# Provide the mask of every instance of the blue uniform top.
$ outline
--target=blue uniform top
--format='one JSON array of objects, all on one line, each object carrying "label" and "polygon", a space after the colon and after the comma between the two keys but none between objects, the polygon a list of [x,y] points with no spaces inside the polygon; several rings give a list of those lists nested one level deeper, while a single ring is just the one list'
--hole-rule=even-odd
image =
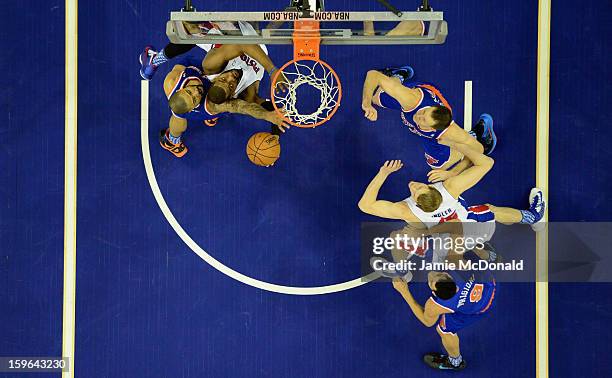
[{"label": "blue uniform top", "polygon": [[496,282],[490,272],[486,271],[449,271],[448,273],[451,275],[458,288],[457,293],[452,298],[445,300],[439,298],[434,295],[431,298],[435,303],[442,307],[455,313],[468,314],[476,314],[483,313],[489,309],[492,305],[496,290]]},{"label": "blue uniform top", "polygon": [[204,88],[202,97],[203,99],[198,106],[188,113],[182,114],[177,114],[173,112],[172,113],[175,117],[184,119],[200,121],[213,120],[226,113],[213,114],[208,111],[207,106],[207,93],[213,83],[205,77],[200,69],[194,66],[188,66],[181,74],[179,79],[172,90],[168,95],[168,100],[175,93],[194,81],[202,84]]},{"label": "blue uniform top", "polygon": [[410,82],[402,84],[406,87],[412,89],[418,89],[421,93],[421,99],[417,105],[411,109],[403,109],[400,103],[395,99],[383,91],[379,92],[379,102],[383,107],[392,109],[401,110],[401,117],[402,121],[409,129],[413,133],[424,138],[437,140],[443,134],[445,130],[441,130],[425,131],[419,128],[417,124],[413,122],[413,116],[420,110],[426,107],[435,106],[444,106],[452,111],[451,107],[438,89],[431,84],[425,83]]},{"label": "blue uniform top", "polygon": [[437,88],[431,84],[414,82],[404,82],[404,86],[411,89],[418,89],[421,95],[421,99],[417,105],[411,109],[403,109],[400,103],[395,99],[383,91],[380,91],[377,96],[381,106],[392,109],[401,110],[401,117],[403,124],[407,126],[411,132],[420,137],[425,151],[425,158],[428,164],[433,168],[441,168],[450,158],[450,147],[438,143],[438,138],[447,130],[435,130],[427,131],[420,129],[413,119],[414,114],[425,107],[436,106],[444,106],[452,111],[451,107]]}]

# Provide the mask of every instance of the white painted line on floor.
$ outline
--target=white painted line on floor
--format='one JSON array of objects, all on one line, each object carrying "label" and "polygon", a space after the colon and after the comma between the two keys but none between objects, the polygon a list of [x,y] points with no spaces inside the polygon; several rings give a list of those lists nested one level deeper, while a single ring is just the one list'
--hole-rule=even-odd
[{"label": "white painted line on floor", "polygon": [[465,81],[464,90],[464,117],[463,128],[468,132],[472,130],[472,100],[473,96],[472,89],[473,91],[472,81]]},{"label": "white painted line on floor", "polygon": [[[150,186],[158,205],[166,219],[177,234],[190,249],[211,266],[226,275],[249,286],[276,293],[294,295],[317,295],[328,294],[352,289],[365,284],[377,278],[378,275],[372,274],[345,282],[332,285],[315,287],[296,287],[274,284],[252,278],[236,271],[224,265],[209,254],[203,249],[189,236],[176,219],[167,205],[158,185],[152,164],[150,153],[148,132],[149,114],[149,82],[143,80],[141,83],[141,140],[143,160]],[[168,155],[169,159],[174,158]]]},{"label": "white painted line on floor", "polygon": [[64,194],[64,254],[63,277],[63,310],[62,333],[62,356],[69,359],[69,370],[62,373],[62,378],[74,378],[75,325],[76,277],[76,217],[77,195],[77,119],[78,47],[78,0],[66,0],[65,5],[65,116],[65,171]]}]

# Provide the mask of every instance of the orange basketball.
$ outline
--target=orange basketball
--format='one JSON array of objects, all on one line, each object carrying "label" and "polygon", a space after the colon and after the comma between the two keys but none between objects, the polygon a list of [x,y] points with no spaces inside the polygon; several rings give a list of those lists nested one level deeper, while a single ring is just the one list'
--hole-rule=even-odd
[{"label": "orange basketball", "polygon": [[274,164],[280,157],[281,149],[278,135],[273,135],[267,132],[261,132],[253,135],[249,140],[246,147],[246,153],[251,162],[257,165],[266,167]]}]

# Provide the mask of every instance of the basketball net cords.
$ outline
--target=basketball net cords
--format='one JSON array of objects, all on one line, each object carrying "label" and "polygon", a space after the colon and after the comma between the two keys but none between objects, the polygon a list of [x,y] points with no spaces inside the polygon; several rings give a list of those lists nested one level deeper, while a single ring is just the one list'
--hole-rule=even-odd
[{"label": "basketball net cords", "polygon": [[[274,94],[275,101],[278,107],[285,110],[285,116],[289,118],[294,122],[304,125],[311,125],[326,120],[337,105],[338,101],[339,88],[333,73],[317,60],[312,67],[296,61],[282,71],[289,82],[285,83],[288,88],[286,92],[279,91]],[[297,108],[297,89],[304,84],[310,85],[320,92],[320,105],[316,111],[310,114],[300,114]],[[316,72],[318,67],[323,74],[323,78]],[[275,84],[275,89],[280,85],[280,79]],[[296,72],[287,71],[291,66]]]}]

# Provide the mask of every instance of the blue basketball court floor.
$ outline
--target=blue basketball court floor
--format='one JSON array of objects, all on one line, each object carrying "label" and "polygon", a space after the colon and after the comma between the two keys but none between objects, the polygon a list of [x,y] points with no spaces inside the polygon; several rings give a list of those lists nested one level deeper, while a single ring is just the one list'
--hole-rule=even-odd
[{"label": "blue basketball court floor", "polygon": [[[409,179],[425,180],[427,169],[418,140],[401,126],[397,113],[381,111],[377,124],[366,121],[360,107],[364,75],[368,69],[411,64],[418,78],[438,84],[453,107],[456,119],[463,120],[465,81],[472,81],[473,118],[484,111],[494,115],[499,139],[494,170],[466,195],[472,203],[491,202],[522,208],[536,180],[548,188],[550,221],[610,221],[612,207],[606,197],[612,188],[608,164],[611,159],[610,96],[604,85],[612,79],[605,63],[609,54],[610,15],[601,2],[554,2],[548,23],[549,2],[435,1],[434,8],[444,11],[450,30],[446,44],[415,46],[322,46],[322,58],[336,69],[345,88],[342,106],[331,122],[314,129],[292,128],[282,139],[282,157],[272,169],[252,166],[243,151],[251,134],[268,129],[267,123],[234,115],[212,128],[191,126],[185,137],[191,152],[178,160],[159,147],[157,133],[166,126],[169,112],[161,84],[171,65],[164,65],[151,82],[141,82],[137,55],[147,43],[163,48],[169,12],[181,7],[181,1],[109,1],[76,3],[71,1],[41,3],[13,2],[5,4],[1,82],[0,213],[0,356],[60,356],[73,349],[72,377],[443,377],[422,363],[423,353],[442,350],[438,334],[420,324],[390,284],[360,284],[359,231],[361,222],[376,220],[356,208],[361,194],[383,161],[402,158],[406,166],[382,188],[381,197],[404,199]],[[462,353],[470,366],[456,377],[565,377],[612,376],[610,364],[606,362],[608,322],[612,309],[609,284],[550,283],[545,302],[536,300],[536,283],[505,283],[490,316],[462,333]],[[545,124],[538,122],[539,87],[549,71],[537,71],[546,27],[550,26],[550,112]],[[278,10],[287,1],[195,1],[196,8],[217,11]],[[331,0],[325,4],[329,10],[383,11],[375,1]],[[291,46],[269,46],[271,58],[279,64],[291,59]],[[535,163],[543,147],[549,149],[549,162],[538,174]],[[414,293],[422,303],[429,293],[424,284],[414,284]],[[65,246],[77,248],[75,266],[65,259]],[[78,20],[78,40],[64,30]],[[399,8],[414,9],[417,1],[396,1]],[[549,129],[549,141],[537,139],[538,129]],[[66,295],[66,280],[74,281],[75,296]],[[73,324],[66,324],[66,312],[75,309]],[[77,66],[65,66],[78,55]],[[544,324],[535,315],[546,313]]]}]

